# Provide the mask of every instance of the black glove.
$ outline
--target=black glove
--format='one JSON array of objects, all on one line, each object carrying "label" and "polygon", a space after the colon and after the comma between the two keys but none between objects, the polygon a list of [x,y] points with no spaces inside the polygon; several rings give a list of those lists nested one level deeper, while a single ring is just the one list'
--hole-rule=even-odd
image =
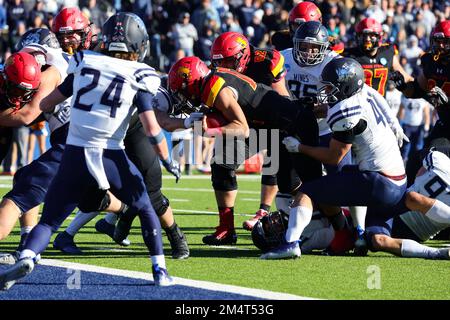
[{"label": "black glove", "polygon": [[162,163],[166,170],[170,173],[175,176],[176,180],[176,184],[177,183],[181,176],[181,172],[179,163],[175,161],[169,161],[167,158],[166,160],[162,160]]},{"label": "black glove", "polygon": [[394,71],[390,74],[389,79],[389,80],[393,81],[397,90],[403,91],[406,87],[406,85],[404,77],[399,71]]},{"label": "black glove", "polygon": [[313,108],[318,102],[317,97],[309,96],[303,96],[305,97],[301,97],[297,100],[300,105],[307,107]]},{"label": "black glove", "polygon": [[436,108],[438,108],[444,105],[448,104],[448,98],[445,92],[440,88],[436,86],[435,86],[425,95],[425,99],[429,102]]}]

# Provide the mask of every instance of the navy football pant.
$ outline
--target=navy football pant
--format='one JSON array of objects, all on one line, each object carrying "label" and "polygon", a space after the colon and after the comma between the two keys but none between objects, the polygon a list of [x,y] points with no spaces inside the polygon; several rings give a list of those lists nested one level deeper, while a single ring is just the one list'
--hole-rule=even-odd
[{"label": "navy football pant", "polygon": [[325,176],[319,179],[303,184],[299,190],[309,196],[315,204],[319,204],[341,206],[367,206],[366,225],[366,232],[369,240],[373,234],[389,234],[392,227],[392,218],[395,216],[407,211],[404,202],[406,194],[406,182],[399,186],[386,177],[377,172],[365,171],[359,171],[358,166],[344,166],[342,171],[334,174]]},{"label": "navy football pant", "polygon": [[[69,216],[81,200],[95,188],[99,188],[97,182],[90,173],[86,163],[84,148],[71,145],[67,145],[57,174],[51,183],[45,198],[44,208],[40,222],[31,232],[25,247],[37,253],[44,251],[48,244],[52,234],[56,232],[65,219]],[[129,160],[123,150],[104,150],[103,157],[104,170],[110,185],[110,191],[119,199],[131,207],[139,216],[144,240],[152,256],[163,254],[160,223],[151,204],[141,175],[134,164]]]},{"label": "navy football pant", "polygon": [[45,195],[52,180],[57,172],[64,152],[69,123],[53,131],[50,138],[52,147],[39,157],[28,165],[18,170],[14,176],[14,181],[13,188],[4,197],[13,201],[19,208],[22,214],[42,203],[45,199]]}]

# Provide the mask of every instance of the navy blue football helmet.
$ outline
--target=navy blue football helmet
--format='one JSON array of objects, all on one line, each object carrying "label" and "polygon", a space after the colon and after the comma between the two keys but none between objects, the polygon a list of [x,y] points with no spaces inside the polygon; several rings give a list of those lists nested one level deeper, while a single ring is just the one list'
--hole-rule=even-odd
[{"label": "navy blue football helmet", "polygon": [[260,249],[263,253],[277,247],[281,244],[285,242],[285,234],[288,227],[288,220],[289,216],[284,212],[280,210],[278,211],[272,212],[257,221],[252,230],[252,240],[255,246]]},{"label": "navy blue football helmet", "polygon": [[51,48],[60,48],[60,45],[55,34],[49,30],[45,28],[34,28],[24,33],[19,40],[15,47],[15,51],[20,51],[24,47],[31,44],[36,44],[45,45]]},{"label": "navy blue football helmet", "polygon": [[326,28],[318,21],[307,21],[300,25],[295,32],[293,39],[293,55],[295,62],[301,66],[309,66],[318,64],[322,62],[329,46],[328,33]]},{"label": "navy blue football helmet", "polygon": [[319,89],[318,94],[318,99],[319,103],[324,104],[326,103],[331,104],[336,103],[352,96],[361,91],[364,85],[365,79],[363,68],[357,61],[351,58],[336,58],[328,63],[323,70],[321,76],[324,86]]},{"label": "navy blue football helmet", "polygon": [[139,53],[138,61],[143,61],[149,50],[149,37],[144,23],[140,17],[133,13],[127,12],[120,12],[110,17],[104,24],[102,30],[102,48],[108,52],[116,52]]}]

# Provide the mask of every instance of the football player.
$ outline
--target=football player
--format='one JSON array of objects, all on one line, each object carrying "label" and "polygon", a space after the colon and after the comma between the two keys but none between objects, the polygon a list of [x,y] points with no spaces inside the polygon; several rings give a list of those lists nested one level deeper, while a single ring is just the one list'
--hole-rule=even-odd
[{"label": "football player", "polygon": [[[150,199],[170,242],[172,250],[172,257],[176,259],[182,259],[189,257],[189,250],[186,237],[175,221],[169,201],[161,192],[161,170],[159,161],[153,149],[145,138],[145,133],[139,119],[137,111],[131,119],[124,143],[127,155],[136,166],[143,176]],[[90,27],[91,23],[86,18],[77,8],[64,8],[55,18],[53,29],[58,32],[62,47],[71,52],[82,51],[92,46],[92,33]],[[99,211],[106,210],[108,202],[113,202],[112,206],[117,208],[115,197],[108,193],[104,199],[93,199],[87,206],[82,206],[66,230],[57,235],[53,244],[54,248],[70,254],[81,254],[82,252],[74,242],[74,237],[81,228],[99,214]],[[98,221],[95,225],[97,231],[108,235],[113,239],[118,215],[127,210],[127,205],[121,204],[118,212],[107,214],[105,218]],[[166,169],[179,176],[178,169],[174,163],[166,164]],[[123,245],[130,245],[129,240],[125,238],[116,243]],[[143,53],[140,59],[144,58],[146,53]],[[73,32],[66,31],[73,30]]]},{"label": "football player", "polygon": [[405,207],[397,209],[400,212],[410,210],[399,215],[388,221],[384,226],[380,227],[379,233],[375,234],[372,239],[373,250],[389,252],[402,257],[417,257],[431,259],[450,259],[450,248],[439,249],[426,246],[419,243],[430,239],[442,230],[447,229],[450,225],[450,217],[442,215],[440,221],[428,219],[427,213],[434,207],[441,208],[442,212],[446,211],[449,212],[450,198],[450,146],[448,145],[443,147],[439,146],[430,151],[423,160],[423,166],[419,171],[413,185],[409,187],[405,203]]},{"label": "football player", "polygon": [[[199,59],[195,57],[188,57],[182,59],[173,65],[169,73],[169,87],[172,93],[194,106],[204,104],[207,109],[211,109],[221,113],[228,123],[218,128],[208,128],[205,118],[203,122],[203,126],[207,135],[230,136],[238,136],[243,139],[249,135],[249,127],[273,129],[280,129],[284,131],[291,132],[314,143],[318,143],[317,130],[317,122],[312,111],[281,95],[266,85],[257,83],[252,79],[233,70],[224,68],[215,68],[211,70]],[[220,222],[213,236],[217,239],[226,238],[226,243],[236,243],[236,237],[232,212],[225,211],[219,216]],[[213,185],[219,185],[231,187],[235,184],[236,177],[226,171],[233,171],[241,164],[235,159],[226,159],[225,163],[219,167],[222,169],[212,176]],[[311,180],[321,175],[321,164],[307,157],[299,157],[294,163],[303,181]],[[221,244],[211,239],[207,244]]]},{"label": "football player", "polygon": [[[423,98],[436,108],[439,118],[425,141],[425,148],[428,149],[434,145],[434,141],[441,138],[445,138],[450,145],[450,104],[447,97],[450,93],[450,69],[449,65],[450,57],[450,20],[445,20],[437,24],[431,33],[431,49],[421,57],[421,70],[419,74],[413,81],[409,81],[400,72],[392,75],[398,89],[404,93],[404,95],[410,98]],[[412,180],[420,165],[420,160],[418,156],[415,161],[408,162],[407,170],[408,176]]]},{"label": "football player", "polygon": [[92,24],[86,16],[78,7],[71,7],[69,8],[65,7],[54,18],[52,26],[52,30],[56,35],[60,44],[62,49],[69,54],[72,55],[77,52],[82,50],[86,50],[94,47],[93,38],[95,38],[92,31]]},{"label": "football player", "polygon": [[289,30],[284,30],[278,31],[273,34],[271,38],[271,43],[277,50],[281,51],[293,47],[293,37],[298,27],[303,23],[309,21],[317,21],[322,22],[322,15],[320,9],[312,2],[306,1],[302,1],[295,6],[289,13],[288,22]]},{"label": "football player", "polygon": [[383,32],[381,24],[376,20],[372,18],[365,18],[355,26],[357,47],[347,48],[342,52],[342,56],[350,57],[358,61],[364,69],[365,80],[366,84],[378,91],[383,96],[385,97],[388,80],[392,72],[396,71],[400,73],[409,81],[414,79],[404,71],[399,62],[397,56],[397,51],[393,44],[382,44],[382,38]]},{"label": "football player", "polygon": [[[73,95],[71,103],[71,119],[66,147],[59,169],[48,190],[41,220],[30,234],[17,264],[0,274],[0,287],[7,290],[19,279],[32,272],[36,255],[45,250],[52,235],[87,193],[105,193],[109,189],[132,208],[140,217],[143,237],[151,257],[154,281],[157,286],[168,286],[173,284],[173,280],[167,273],[162,245],[161,230],[160,223],[148,197],[142,175],[125,154],[123,142],[132,112],[131,108],[136,106],[147,135],[156,152],[163,162],[170,162],[166,141],[154,114],[152,103],[161,81],[153,69],[138,61],[139,57],[146,52],[148,37],[144,23],[139,17],[131,13],[119,13],[109,18],[103,26],[102,47],[104,54],[90,51],[80,51],[70,60],[67,77],[61,85],[41,101],[40,107],[45,112],[51,112],[56,105]],[[121,68],[110,69],[111,64]]]},{"label": "football player", "polygon": [[[286,242],[278,247],[262,255],[261,259],[277,259],[301,256],[298,240],[311,219],[314,204],[324,204],[336,206],[367,206],[366,232],[370,233],[371,227],[377,219],[386,219],[384,208],[398,204],[406,190],[406,175],[396,138],[380,106],[380,102],[385,101],[376,91],[364,84],[364,71],[358,62],[349,58],[331,60],[322,71],[321,78],[324,85],[318,92],[319,103],[328,104],[327,122],[334,133],[328,147],[311,147],[293,137],[288,137],[282,140],[289,152],[302,153],[328,164],[338,164],[351,148],[354,153],[357,166],[345,166],[341,171],[301,185],[290,210],[289,227],[286,233]],[[346,190],[340,193],[336,190]],[[329,212],[323,212],[329,216]]]},{"label": "football player", "polygon": [[[210,58],[214,67],[219,67],[232,69],[249,77],[258,83],[262,83],[271,87],[281,95],[289,96],[284,79],[285,74],[284,63],[284,59],[277,50],[254,48],[245,36],[236,32],[225,32],[217,37],[214,41],[211,50]],[[277,192],[277,183],[276,174],[267,175],[263,173],[261,180],[261,198],[260,207],[254,218],[245,221],[243,225],[244,229],[251,230],[255,222],[270,211],[270,207],[274,199]],[[233,215],[234,211],[234,206],[237,193],[237,180],[233,178],[234,183],[228,186],[213,179],[213,186],[219,211],[219,216],[226,214]],[[216,233],[203,237],[203,243],[213,245],[227,244],[231,238],[225,233]],[[235,178],[235,172],[223,168],[223,166],[213,161],[211,165],[212,176],[223,175],[230,175]],[[270,155],[270,142],[267,151]],[[229,234],[234,233],[234,229],[228,232]],[[217,228],[218,231],[223,228]],[[271,136],[269,131],[268,137]]]}]

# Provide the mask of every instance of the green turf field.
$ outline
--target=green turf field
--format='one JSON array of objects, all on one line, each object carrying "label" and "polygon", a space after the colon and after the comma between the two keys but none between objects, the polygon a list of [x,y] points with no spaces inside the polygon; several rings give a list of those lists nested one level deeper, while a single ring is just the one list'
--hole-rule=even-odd
[{"label": "green turf field", "polygon": [[[174,276],[288,293],[302,296],[326,299],[450,299],[450,261],[434,261],[418,259],[404,259],[381,253],[369,253],[369,257],[332,257],[316,255],[303,256],[297,260],[266,261],[260,260],[258,250],[251,245],[250,233],[241,228],[242,222],[249,218],[245,215],[255,211],[259,204],[259,180],[256,176],[250,180],[244,178],[239,180],[240,192],[235,210],[238,239],[237,245],[230,248],[210,247],[203,245],[201,240],[202,236],[213,231],[218,222],[218,216],[207,212],[216,212],[215,203],[209,179],[193,179],[185,175],[177,185],[170,177],[163,181],[165,194],[170,199],[176,215],[176,220],[187,236],[192,256],[188,260],[176,261],[170,259],[170,253],[167,237],[163,238],[169,272]],[[115,268],[149,272],[150,266],[147,250],[143,243],[138,222],[135,221],[130,238],[132,245],[126,249],[113,244],[107,236],[94,232],[95,219],[77,235],[76,240],[81,249],[86,253],[82,256],[66,256],[50,247],[42,257]],[[19,239],[19,231],[17,227],[10,237],[0,243],[1,252],[15,249]],[[429,245],[446,245],[441,242],[430,240]],[[7,180],[1,180],[3,186],[11,183]],[[0,194],[4,194],[8,188],[0,188]]]}]

